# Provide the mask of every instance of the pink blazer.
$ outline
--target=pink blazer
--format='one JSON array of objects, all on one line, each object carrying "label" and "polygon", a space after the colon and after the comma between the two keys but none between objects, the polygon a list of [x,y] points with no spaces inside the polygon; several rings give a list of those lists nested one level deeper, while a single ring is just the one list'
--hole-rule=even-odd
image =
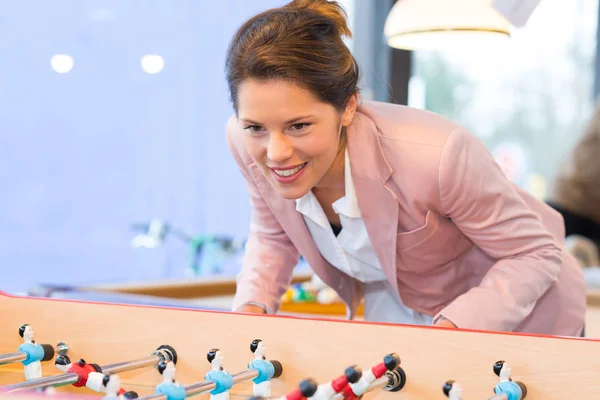
[{"label": "pink blazer", "polygon": [[[390,283],[396,286],[403,303],[416,311],[433,316],[440,312],[460,328],[579,336],[584,325],[586,302],[586,290],[583,275],[574,258],[563,249],[564,231],[562,216],[507,180],[499,167],[481,142],[459,126],[436,114],[403,106],[373,102],[362,102],[348,131],[348,150],[358,203],[375,251]],[[338,293],[347,306],[349,318],[353,318],[362,297],[362,284],[330,265],[319,253],[293,200],[282,199],[263,176],[243,146],[241,127],[234,115],[227,124],[227,137],[232,152],[247,182],[252,210],[251,224],[243,267],[237,278],[237,288],[233,309],[247,302],[259,302],[276,312],[301,254],[319,277]]]}]

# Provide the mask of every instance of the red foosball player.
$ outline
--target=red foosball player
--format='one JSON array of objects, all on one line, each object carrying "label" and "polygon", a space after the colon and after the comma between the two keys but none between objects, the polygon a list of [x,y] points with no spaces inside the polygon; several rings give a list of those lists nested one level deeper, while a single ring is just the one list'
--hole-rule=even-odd
[{"label": "red foosball player", "polygon": [[[104,375],[100,366],[96,364],[88,364],[82,359],[78,360],[77,363],[72,363],[70,359],[67,355],[60,355],[55,360],[55,366],[64,373],[73,373],[79,376],[79,380],[71,385],[77,387],[86,387],[97,392],[104,392],[104,388],[103,381]],[[132,391],[128,392],[121,388],[118,394],[130,399],[138,397],[137,393]]]},{"label": "red foosball player", "polygon": [[[275,400],[306,400],[314,395],[317,391],[318,385],[315,380],[311,379],[307,379],[300,382],[297,388],[292,391],[286,395],[272,399]],[[249,400],[267,400],[267,398],[255,396],[248,399]]]},{"label": "red foosball player", "polygon": [[88,379],[89,374],[94,372],[101,373],[101,368],[96,364],[90,364],[86,363],[83,359],[78,360],[77,363],[73,364],[68,356],[64,355],[59,355],[55,360],[55,366],[60,370],[65,373],[73,373],[79,375],[79,380],[72,385],[76,387],[81,387],[86,386]]},{"label": "red foosball player", "polygon": [[307,379],[302,381],[301,381],[296,389],[281,398],[280,400],[305,400],[313,396],[317,392],[318,386],[316,382],[312,379]]},{"label": "red foosball player", "polygon": [[362,372],[358,366],[352,366],[346,369],[345,374],[340,376],[329,382],[319,385],[314,395],[309,397],[310,400],[330,400],[337,394],[341,392],[350,384],[358,383],[362,376]]},{"label": "red foosball player", "polygon": [[[351,383],[357,383],[362,376],[362,372],[358,366],[352,366],[346,369],[345,374],[329,382],[319,385],[312,379],[303,380],[296,389],[286,395],[279,398],[276,400],[331,400],[339,393]],[[262,400],[265,398],[257,397],[253,397],[249,400]]]},{"label": "red foosball player", "polygon": [[[342,395],[345,400],[355,400],[360,398],[369,388],[375,381],[385,375],[389,371],[394,371],[400,366],[400,359],[397,354],[392,353],[385,356],[383,362],[374,366],[365,372],[356,383],[348,383],[342,391]],[[400,389],[404,382],[398,382],[401,383]]]}]

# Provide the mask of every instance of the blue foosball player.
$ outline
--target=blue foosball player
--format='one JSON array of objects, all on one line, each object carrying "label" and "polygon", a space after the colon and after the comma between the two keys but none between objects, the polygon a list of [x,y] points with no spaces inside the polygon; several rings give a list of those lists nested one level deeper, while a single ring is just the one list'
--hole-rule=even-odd
[{"label": "blue foosball player", "polygon": [[157,366],[158,371],[163,376],[163,381],[156,386],[155,393],[157,394],[161,394],[167,397],[167,400],[183,400],[188,396],[183,385],[176,381],[175,377],[176,371],[175,364],[171,361],[166,362],[161,361]]},{"label": "blue foosball player", "polygon": [[54,348],[49,345],[36,343],[33,339],[34,335],[33,328],[28,324],[23,324],[19,329],[19,334],[23,339],[23,343],[18,347],[18,351],[26,354],[27,358],[22,361],[24,368],[24,375],[26,380],[37,379],[42,377],[42,369],[41,362],[51,360],[54,356]]},{"label": "blue foosball player", "polygon": [[207,360],[211,363],[212,369],[206,373],[204,379],[215,383],[216,387],[210,393],[210,400],[229,400],[229,391],[233,385],[233,378],[231,374],[223,368],[223,356],[221,352],[217,347],[212,349],[207,352]]},{"label": "blue foosball player", "polygon": [[251,352],[254,354],[254,359],[248,364],[248,368],[258,372],[258,376],[253,379],[253,396],[267,398],[271,397],[271,379],[281,376],[282,370],[282,366],[280,362],[273,360],[267,360],[265,355],[266,349],[264,342],[260,339],[256,339],[251,342],[250,347]]},{"label": "blue foosball player", "polygon": [[498,395],[502,394],[506,396],[508,400],[521,400],[526,398],[527,394],[527,387],[521,382],[513,381],[511,378],[511,369],[509,365],[506,361],[501,360],[494,363],[493,370],[495,374],[499,377],[500,381],[494,388],[494,393]]}]

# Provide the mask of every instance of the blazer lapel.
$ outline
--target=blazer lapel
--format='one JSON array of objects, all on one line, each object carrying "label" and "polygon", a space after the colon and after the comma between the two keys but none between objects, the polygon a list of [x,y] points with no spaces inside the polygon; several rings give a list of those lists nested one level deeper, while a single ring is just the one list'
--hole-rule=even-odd
[{"label": "blazer lapel", "polygon": [[392,174],[392,170],[385,158],[378,137],[378,131],[372,120],[357,111],[353,123],[347,130],[348,142],[348,151],[357,198],[365,226],[376,254],[389,281],[396,289],[397,281],[396,254],[399,205],[395,193],[387,186]]}]

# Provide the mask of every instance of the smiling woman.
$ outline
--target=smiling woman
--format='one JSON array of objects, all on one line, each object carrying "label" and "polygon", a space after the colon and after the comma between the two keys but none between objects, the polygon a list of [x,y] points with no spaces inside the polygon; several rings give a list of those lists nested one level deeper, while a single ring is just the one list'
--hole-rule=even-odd
[{"label": "smiling woman", "polygon": [[295,84],[281,79],[266,81],[252,79],[240,84],[238,114],[246,134],[243,138],[245,147],[253,159],[257,160],[260,167],[281,196],[287,199],[299,199],[312,189],[322,194],[330,193],[342,198],[344,192],[343,180],[344,164],[344,144],[345,128],[350,124],[357,105],[356,95],[352,96],[345,111],[341,114],[330,104],[321,101],[310,92]]},{"label": "smiling woman", "polygon": [[285,6],[263,12],[247,21],[234,36],[227,56],[226,69],[231,99],[235,113],[227,123],[227,140],[247,183],[253,212],[243,268],[238,277],[233,309],[246,312],[276,313],[301,253],[313,270],[346,304],[351,319],[364,297],[364,319],[372,321],[578,336],[583,330],[586,298],[583,276],[574,258],[563,249],[563,222],[560,214],[508,181],[483,144],[462,127],[436,114],[399,105],[359,101],[357,64],[341,37],[350,35],[341,6],[333,0],[295,0]]}]

